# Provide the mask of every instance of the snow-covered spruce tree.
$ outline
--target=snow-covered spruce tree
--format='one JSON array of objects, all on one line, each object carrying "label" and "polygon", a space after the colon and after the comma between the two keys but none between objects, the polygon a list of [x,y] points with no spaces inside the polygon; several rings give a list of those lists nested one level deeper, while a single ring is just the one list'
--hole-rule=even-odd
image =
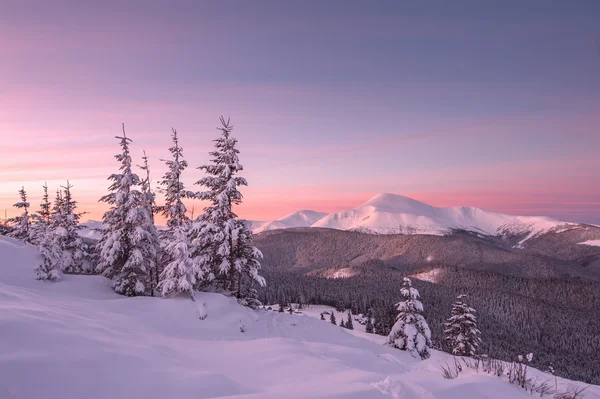
[{"label": "snow-covered spruce tree", "polygon": [[68,180],[66,186],[62,186],[62,210],[60,218],[57,225],[52,230],[52,234],[57,236],[58,243],[62,252],[61,259],[61,271],[72,274],[84,272],[84,243],[78,232],[81,228],[79,222],[81,214],[76,213],[77,203],[72,197],[71,188],[73,187]]},{"label": "snow-covered spruce tree", "polygon": [[[62,251],[59,242],[59,236],[55,234],[54,228],[56,227],[53,223],[51,204],[49,200],[48,189],[47,184],[44,184],[42,201],[40,205],[40,211],[35,215],[36,223],[31,226],[30,233],[31,240],[39,246],[39,251],[43,258],[42,262],[35,270],[36,277],[40,280],[58,280],[60,275],[62,256]],[[58,204],[58,202],[61,194],[57,193],[57,204],[54,206],[63,206]]]},{"label": "snow-covered spruce tree", "polygon": [[236,174],[244,169],[238,159],[239,151],[236,147],[237,140],[231,136],[233,126],[221,116],[220,137],[214,140],[215,150],[209,153],[212,157],[211,163],[200,167],[207,175],[195,183],[208,189],[195,195],[198,199],[210,201],[210,205],[204,208],[204,213],[198,220],[215,226],[217,233],[213,235],[208,257],[220,286],[235,293],[241,298],[247,290],[244,286],[254,283],[264,285],[265,281],[258,273],[260,252],[252,246],[252,234],[244,222],[239,220],[231,207],[242,203],[242,195],[238,189],[239,186],[247,186],[247,181]]},{"label": "snow-covered spruce tree", "polygon": [[48,228],[50,222],[51,206],[49,199],[48,188],[46,182],[43,186],[43,191],[42,200],[40,204],[40,210],[31,216],[32,222],[29,229],[29,240],[32,244],[39,245],[45,237],[47,228]]},{"label": "snow-covered spruce tree", "polygon": [[399,349],[409,351],[415,358],[417,355],[422,359],[427,359],[430,355],[429,347],[431,346],[431,333],[428,325],[422,314],[423,310],[422,304],[419,300],[419,293],[417,289],[413,288],[410,278],[404,278],[402,283],[401,294],[402,300],[395,305],[398,312],[395,323],[391,331],[386,340],[386,344]]},{"label": "snow-covered spruce tree", "polygon": [[108,194],[99,200],[108,204],[112,207],[104,214],[102,236],[96,248],[100,251],[98,269],[105,275],[113,280],[113,288],[117,293],[129,296],[146,295],[149,290],[149,273],[145,259],[155,256],[156,252],[149,228],[151,221],[151,216],[146,208],[142,206],[142,193],[134,188],[140,184],[140,177],[133,172],[129,146],[132,140],[126,137],[125,130],[123,125],[123,135],[115,137],[120,141],[121,153],[114,156],[120,164],[119,172],[111,175],[108,179],[112,181]]},{"label": "snow-covered spruce tree", "polygon": [[173,145],[168,149],[172,155],[172,159],[162,160],[166,165],[168,170],[163,177],[158,183],[160,187],[159,190],[165,197],[165,205],[157,207],[157,211],[161,213],[166,218],[167,222],[168,232],[172,227],[181,226],[188,223],[189,221],[186,215],[186,208],[182,200],[189,196],[193,196],[193,194],[186,191],[184,184],[181,180],[181,173],[187,168],[188,164],[183,155],[183,149],[179,144],[177,132],[174,128],[172,131],[172,137]]},{"label": "snow-covered spruce tree", "polygon": [[444,326],[444,333],[445,339],[449,342],[453,354],[459,356],[474,356],[481,343],[481,334],[477,327],[477,323],[474,309],[468,306],[465,302],[467,295],[462,294],[457,297],[457,301],[453,303],[451,314]]},{"label": "snow-covered spruce tree", "polygon": [[9,220],[9,222],[12,226],[9,236],[13,238],[21,240],[29,243],[29,238],[30,216],[28,211],[30,204],[27,200],[27,195],[23,186],[19,191],[20,199],[22,199],[13,206],[22,211],[21,215],[16,217]]},{"label": "snow-covered spruce tree", "polygon": [[148,162],[148,158],[144,150],[143,165],[139,166],[141,170],[145,172],[146,176],[141,181],[141,202],[140,207],[146,209],[146,215],[150,218],[144,221],[144,228],[148,233],[148,239],[151,249],[152,249],[144,259],[146,269],[149,273],[149,289],[150,295],[154,296],[154,292],[158,285],[159,281],[159,274],[161,270],[159,261],[160,257],[159,251],[160,247],[158,232],[154,223],[154,215],[156,207],[155,195],[151,188],[150,171]]},{"label": "snow-covered spruce tree", "polygon": [[35,273],[38,280],[50,280],[55,281],[60,279],[60,275],[62,256],[62,251],[58,242],[59,236],[55,234],[52,226],[48,225],[39,244],[39,249],[43,259],[41,264],[35,269]]},{"label": "snow-covered spruce tree", "polygon": [[[234,259],[233,268],[237,277],[236,288],[235,286],[236,294],[241,304],[255,309],[261,305],[257,297],[257,293],[254,284],[263,287],[266,285],[265,279],[259,275],[260,265],[259,259],[263,258],[262,252],[252,245],[253,237],[246,220],[235,220],[236,227],[234,233],[234,245],[232,253],[232,258]],[[300,299],[300,309],[302,307]]]},{"label": "snow-covered spruce tree", "polygon": [[373,312],[372,308],[369,308],[367,315],[366,329],[366,333],[374,333],[373,316]]},{"label": "snow-covered spruce tree", "polygon": [[173,145],[169,149],[172,155],[172,159],[164,160],[168,170],[159,182],[160,190],[165,195],[165,205],[158,208],[166,218],[168,230],[161,232],[161,247],[162,259],[165,266],[160,276],[159,289],[164,297],[186,291],[190,294],[191,299],[195,301],[194,290],[213,278],[209,265],[209,253],[202,251],[193,251],[193,249],[206,248],[209,244],[211,235],[215,233],[214,226],[207,223],[196,223],[192,225],[186,215],[186,208],[183,202],[183,198],[194,195],[185,190],[185,186],[181,180],[181,174],[189,164],[183,158],[183,149],[179,144],[177,132],[174,128],[172,135]]},{"label": "snow-covered spruce tree", "polygon": [[349,311],[348,313],[346,325],[346,328],[352,330],[354,329],[353,324],[352,317],[352,313]]}]

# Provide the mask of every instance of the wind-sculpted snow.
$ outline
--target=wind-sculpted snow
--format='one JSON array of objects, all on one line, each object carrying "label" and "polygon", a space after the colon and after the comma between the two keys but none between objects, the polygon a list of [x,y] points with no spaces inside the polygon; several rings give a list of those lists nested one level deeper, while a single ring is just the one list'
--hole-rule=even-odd
[{"label": "wind-sculpted snow", "polygon": [[[0,398],[13,399],[55,398],[68,399],[88,399],[239,398],[251,399],[312,398],[382,399],[389,398],[530,398],[529,394],[495,377],[468,373],[452,381],[442,379],[438,364],[450,357],[434,350],[431,359],[424,361],[415,360],[408,354],[366,339],[361,331],[348,331],[309,315],[291,315],[263,310],[255,311],[240,306],[233,298],[211,293],[198,293],[197,300],[204,304],[207,317],[199,321],[196,305],[185,296],[166,299],[146,297],[127,298],[114,293],[105,277],[65,275],[59,282],[36,281],[32,272],[40,258],[36,247],[16,245],[13,239],[0,238]],[[592,386],[585,391],[585,399],[600,399],[600,387]],[[552,378],[536,371],[533,376]],[[559,379],[560,386],[570,383]],[[244,325],[246,332],[240,332],[240,325]]]}]

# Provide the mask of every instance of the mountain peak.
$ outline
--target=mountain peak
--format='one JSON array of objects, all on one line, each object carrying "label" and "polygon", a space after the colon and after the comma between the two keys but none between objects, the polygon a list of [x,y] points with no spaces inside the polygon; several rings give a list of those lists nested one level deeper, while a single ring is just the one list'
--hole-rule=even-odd
[{"label": "mountain peak", "polygon": [[372,206],[379,209],[397,211],[421,211],[425,208],[431,208],[431,206],[403,195],[388,193],[381,193],[374,196],[361,206]]}]

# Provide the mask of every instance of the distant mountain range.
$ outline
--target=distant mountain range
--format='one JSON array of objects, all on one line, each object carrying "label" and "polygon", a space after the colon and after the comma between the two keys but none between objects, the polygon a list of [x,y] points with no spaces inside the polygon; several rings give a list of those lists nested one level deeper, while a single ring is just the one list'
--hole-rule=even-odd
[{"label": "distant mountain range", "polygon": [[[451,234],[456,231],[466,231],[484,236],[503,236],[518,237],[514,247],[522,247],[525,242],[548,232],[560,232],[585,226],[581,224],[564,222],[541,216],[516,216],[470,207],[438,208],[402,195],[383,193],[373,197],[363,204],[354,208],[329,214],[312,210],[300,210],[273,221],[248,221],[253,232],[257,234],[273,230],[307,227],[325,228],[374,234],[433,235],[441,236]],[[99,238],[98,229],[102,222],[87,221],[81,235],[93,239]]]},{"label": "distant mountain range", "polygon": [[547,217],[529,216],[516,216],[470,207],[439,208],[401,195],[383,193],[373,197],[363,204],[352,209],[333,213],[328,215],[320,212],[304,210],[293,213],[275,221],[267,222],[253,223],[253,232],[258,233],[270,230],[299,227],[316,227],[376,234],[409,234],[446,235],[458,230],[462,230],[488,236],[509,235],[523,237],[516,245],[521,246],[525,241],[550,231],[562,231],[578,227],[580,224],[557,221]]},{"label": "distant mountain range", "polygon": [[309,227],[311,226],[328,215],[327,213],[320,212],[309,210],[300,210],[273,221],[265,222],[252,222],[252,228],[254,233],[259,233],[265,231],[289,228],[298,227]]}]

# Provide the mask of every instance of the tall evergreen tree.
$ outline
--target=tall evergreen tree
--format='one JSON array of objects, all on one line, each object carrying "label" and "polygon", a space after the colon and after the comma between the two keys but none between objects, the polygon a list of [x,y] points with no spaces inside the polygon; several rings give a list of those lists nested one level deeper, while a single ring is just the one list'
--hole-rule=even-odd
[{"label": "tall evergreen tree", "polygon": [[148,158],[144,150],[143,165],[139,166],[141,170],[145,172],[145,177],[141,181],[141,202],[140,207],[146,210],[144,217],[142,229],[148,232],[149,249],[148,256],[144,258],[145,268],[149,273],[149,289],[150,295],[154,296],[154,292],[158,285],[159,281],[159,274],[161,270],[159,261],[160,257],[159,250],[160,246],[160,242],[154,220],[154,215],[156,207],[155,195],[151,188],[150,171],[148,162]]},{"label": "tall evergreen tree", "polygon": [[256,284],[261,287],[267,286],[264,278],[259,275],[260,267],[259,259],[263,258],[262,252],[253,246],[253,235],[246,221],[239,219],[235,221],[234,240],[234,245],[232,253],[234,275],[237,276],[235,291],[238,298],[248,298],[254,289],[253,286]]},{"label": "tall evergreen tree", "polygon": [[184,292],[188,292],[192,300],[195,300],[194,290],[200,287],[203,282],[212,280],[212,275],[208,263],[209,256],[204,252],[194,253],[194,248],[203,248],[209,245],[207,241],[212,231],[212,226],[205,224],[196,224],[192,225],[186,215],[186,208],[183,199],[194,194],[187,192],[181,178],[182,173],[188,165],[183,158],[183,149],[179,144],[177,132],[174,128],[172,134],[173,145],[169,149],[173,159],[163,160],[169,169],[159,183],[161,192],[165,195],[165,205],[159,208],[162,214],[166,217],[168,229],[161,234],[162,238],[161,247],[163,260],[165,267],[160,276],[159,288],[163,296]]},{"label": "tall evergreen tree", "polygon": [[62,252],[58,240],[59,236],[55,234],[52,216],[52,206],[49,200],[48,188],[46,182],[43,187],[43,194],[40,209],[35,216],[36,222],[30,229],[30,234],[31,240],[39,246],[40,253],[42,257],[42,262],[35,270],[37,279],[42,280],[58,280],[60,277],[60,272],[62,256]]},{"label": "tall evergreen tree", "polygon": [[81,228],[79,222],[81,214],[76,213],[77,202],[73,199],[71,189],[73,187],[68,180],[66,186],[62,186],[63,190],[61,218],[59,224],[52,230],[53,234],[58,236],[58,242],[62,252],[61,268],[64,273],[79,273],[83,272],[84,250],[84,244],[78,232]]},{"label": "tall evergreen tree", "polygon": [[477,322],[474,309],[468,306],[465,302],[466,294],[460,294],[452,306],[451,315],[444,324],[444,333],[445,339],[449,342],[453,354],[459,356],[474,356],[481,343],[481,333],[477,327]]},{"label": "tall evergreen tree", "polygon": [[374,333],[373,316],[373,312],[372,308],[369,308],[367,315],[366,329],[366,333]]},{"label": "tall evergreen tree", "polygon": [[212,243],[208,257],[221,286],[241,296],[244,290],[243,286],[245,276],[249,283],[254,282],[264,286],[265,281],[258,273],[260,252],[252,246],[252,233],[233,211],[233,206],[241,204],[243,196],[237,187],[247,186],[247,181],[236,174],[244,169],[239,162],[239,151],[236,147],[237,140],[231,136],[233,126],[221,116],[220,137],[215,140],[215,150],[209,153],[212,157],[211,163],[198,168],[208,173],[195,184],[206,187],[206,191],[197,193],[196,198],[209,201],[210,205],[206,207],[199,221],[213,225],[218,233],[211,236]]},{"label": "tall evergreen tree", "polygon": [[354,329],[353,324],[352,315],[351,311],[349,311],[347,317],[346,328],[352,330]]},{"label": "tall evergreen tree", "polygon": [[40,253],[42,257],[42,262],[35,270],[36,276],[38,280],[50,280],[55,281],[60,279],[60,272],[62,257],[62,250],[60,247],[58,240],[59,236],[54,233],[54,230],[51,225],[48,225],[43,234],[44,234],[39,244]]},{"label": "tall evergreen tree", "polygon": [[40,210],[32,216],[34,223],[30,226],[29,233],[30,242],[36,245],[40,245],[44,239],[50,223],[51,208],[51,204],[49,200],[48,187],[46,183],[43,186],[43,192],[42,199],[40,205]]},{"label": "tall evergreen tree", "polygon": [[24,241],[29,242],[29,236],[30,218],[29,211],[30,204],[27,200],[27,194],[23,186],[19,191],[20,201],[13,205],[15,207],[23,212],[18,216],[9,220],[9,222],[12,226],[9,236]]},{"label": "tall evergreen tree", "polygon": [[148,222],[151,218],[146,207],[142,206],[142,193],[134,188],[141,183],[138,175],[133,172],[129,146],[132,140],[127,137],[123,125],[123,136],[116,136],[120,143],[121,153],[114,156],[120,164],[119,173],[112,174],[108,179],[113,182],[109,188],[110,193],[99,200],[111,206],[109,211],[104,214],[102,236],[97,247],[100,251],[99,262],[99,268],[105,275],[113,280],[113,289],[118,293],[129,296],[143,295],[149,292],[149,271],[144,259],[155,255],[155,249],[151,234],[148,230]]},{"label": "tall evergreen tree", "polygon": [[188,235],[189,226],[187,223],[182,225],[175,225],[170,228],[170,234],[168,239],[163,241],[162,249],[168,261],[160,277],[160,282],[158,287],[163,296],[171,295],[183,292],[189,293],[192,300],[195,301],[194,289],[199,281],[205,278],[203,269],[198,267],[198,264],[194,262],[190,253],[190,241]]},{"label": "tall evergreen tree", "polygon": [[335,313],[332,309],[330,316],[330,320],[331,324],[337,325],[336,319],[335,317]]},{"label": "tall evergreen tree", "polygon": [[422,360],[430,357],[429,347],[432,345],[431,340],[431,332],[427,323],[422,314],[423,310],[423,306],[419,299],[419,293],[417,289],[413,288],[409,278],[404,278],[400,294],[403,299],[395,305],[398,312],[396,322],[386,340],[386,344],[399,349],[409,351],[415,358],[418,354]]},{"label": "tall evergreen tree", "polygon": [[168,169],[162,180],[157,183],[162,187],[158,190],[165,196],[165,205],[157,207],[157,211],[161,213],[166,219],[168,228],[185,225],[188,221],[186,214],[186,208],[182,200],[192,194],[187,192],[181,178],[182,173],[188,165],[187,161],[183,158],[183,149],[179,144],[179,140],[176,129],[172,129],[172,139],[173,145],[168,149],[172,155],[172,159],[162,160],[166,165]]}]

